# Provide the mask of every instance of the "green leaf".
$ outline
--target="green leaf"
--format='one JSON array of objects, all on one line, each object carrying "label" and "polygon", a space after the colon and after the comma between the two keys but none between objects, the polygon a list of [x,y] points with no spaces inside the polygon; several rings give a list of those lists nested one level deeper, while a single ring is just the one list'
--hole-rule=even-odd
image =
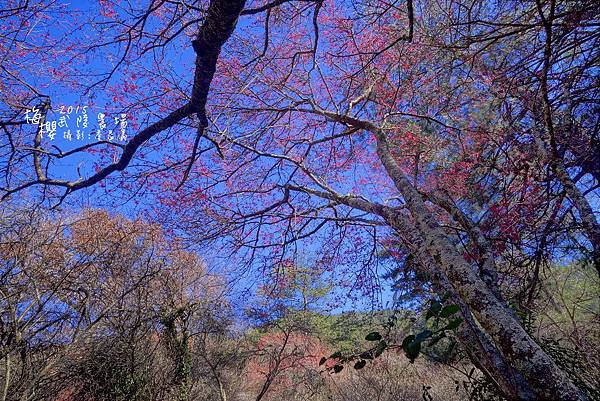
[{"label": "green leaf", "polygon": [[408,346],[415,338],[415,336],[413,335],[409,335],[403,339],[402,346],[403,350],[406,352],[408,348]]},{"label": "green leaf", "polygon": [[324,357],[322,357],[319,362],[319,366],[321,366],[326,362],[328,358]]},{"label": "green leaf", "polygon": [[382,337],[380,333],[378,332],[372,332],[368,334],[367,335],[365,338],[366,340],[371,341],[377,341],[381,340]]},{"label": "green leaf", "polygon": [[334,371],[334,373],[338,373],[342,371],[343,370],[343,366],[341,365],[334,365],[333,369]]},{"label": "green leaf", "polygon": [[366,361],[364,360],[358,360],[354,366],[354,369],[358,370],[363,368],[366,364]]},{"label": "green leaf", "polygon": [[412,364],[414,361],[418,356],[420,352],[421,348],[421,343],[412,342],[410,343],[409,343],[406,350],[405,351],[406,355],[409,359]]},{"label": "green leaf", "polygon": [[444,307],[441,311],[439,315],[440,317],[445,318],[450,316],[453,314],[454,314],[459,311],[459,307],[460,306],[452,304],[454,305],[448,305]]},{"label": "green leaf", "polygon": [[437,301],[432,301],[431,305],[426,314],[426,320],[430,319],[430,318],[438,315],[438,314],[442,309],[442,305],[441,303]]}]

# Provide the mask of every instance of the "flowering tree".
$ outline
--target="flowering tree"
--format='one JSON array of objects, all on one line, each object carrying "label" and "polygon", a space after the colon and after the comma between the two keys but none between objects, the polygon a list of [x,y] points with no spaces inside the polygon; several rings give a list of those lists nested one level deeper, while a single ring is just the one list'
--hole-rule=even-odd
[{"label": "flowering tree", "polygon": [[267,394],[272,397],[289,397],[300,393],[303,387],[311,388],[315,381],[320,382],[318,371],[319,367],[319,360],[328,350],[318,339],[305,334],[295,332],[292,327],[281,327],[275,332],[263,334],[259,339],[256,345],[256,349],[249,361],[246,368],[246,374],[256,391],[256,401],[266,398]]},{"label": "flowering tree", "polygon": [[[347,263],[361,287],[368,286],[367,273],[382,243],[391,244],[411,256],[437,293],[450,293],[465,319],[458,335],[472,348],[472,360],[508,398],[578,400],[586,397],[528,333],[506,301],[518,287],[532,298],[545,261],[563,247],[579,249],[569,257],[587,257],[599,269],[599,227],[592,197],[598,194],[598,153],[593,146],[598,144],[596,65],[598,8],[592,1],[466,2],[290,1],[255,2],[213,0],[208,2],[149,1],[143,6],[101,1],[108,30],[85,30],[103,40],[98,45],[69,47],[70,52],[87,52],[105,46],[120,48],[119,56],[99,83],[127,86],[127,95],[115,100],[122,109],[146,110],[150,116],[124,146],[102,141],[68,150],[49,150],[39,131],[29,140],[23,110],[3,98],[7,117],[0,123],[8,141],[4,153],[5,198],[27,188],[43,188],[46,198],[63,197],[99,183],[120,194],[141,191],[159,204],[149,207],[165,223],[202,240],[227,239],[232,249],[277,266],[302,242],[319,248],[324,265]],[[55,178],[54,161],[97,150],[95,170],[71,179]],[[7,73],[6,84],[25,92],[13,95],[20,103],[39,98],[42,120],[51,103],[34,94],[25,79]],[[25,23],[24,12],[10,13],[10,8],[0,16],[15,26]],[[194,66],[184,78],[180,66],[162,67],[178,57]],[[193,50],[193,63],[182,54],[185,48]],[[3,41],[6,55],[15,51]],[[94,92],[97,81],[84,88]]]}]

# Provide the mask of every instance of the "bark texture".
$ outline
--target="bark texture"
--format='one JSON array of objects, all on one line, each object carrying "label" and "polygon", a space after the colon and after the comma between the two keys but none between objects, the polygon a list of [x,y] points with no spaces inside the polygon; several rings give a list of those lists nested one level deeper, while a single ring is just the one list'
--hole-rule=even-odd
[{"label": "bark texture", "polygon": [[[524,378],[537,399],[569,401],[587,400],[586,396],[574,384],[561,368],[542,349],[526,331],[508,306],[501,301],[494,292],[459,253],[426,205],[422,196],[404,174],[393,156],[384,130],[375,124],[349,116],[323,110],[313,104],[314,112],[351,127],[370,131],[375,137],[378,156],[388,175],[403,198],[414,222],[416,231],[423,242],[422,247],[446,279],[448,284],[472,314],[485,333],[500,351],[510,366]],[[377,213],[384,218],[386,222],[400,234],[407,226],[399,220],[403,217],[397,213],[390,213],[389,208],[375,207]],[[511,394],[508,387],[506,393]]]}]

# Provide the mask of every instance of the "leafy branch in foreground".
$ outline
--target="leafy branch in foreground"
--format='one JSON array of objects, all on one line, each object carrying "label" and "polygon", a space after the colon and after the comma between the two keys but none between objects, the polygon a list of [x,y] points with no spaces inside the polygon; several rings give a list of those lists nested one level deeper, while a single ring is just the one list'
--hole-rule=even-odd
[{"label": "leafy branch in foreground", "polygon": [[432,299],[425,316],[425,322],[433,321],[430,328],[426,328],[417,333],[406,335],[400,344],[394,343],[391,339],[391,331],[396,325],[398,318],[393,314],[384,325],[384,334],[378,331],[370,332],[365,336],[365,340],[375,344],[363,352],[344,355],[341,351],[336,351],[328,357],[322,357],[318,365],[323,367],[329,360],[334,362],[325,367],[325,370],[331,373],[338,373],[342,371],[345,364],[354,363],[354,369],[359,370],[363,368],[370,362],[381,356],[386,350],[401,349],[412,364],[425,347],[431,347],[447,336],[447,332],[456,330],[463,321],[463,317],[454,317],[459,310],[458,304],[445,304],[446,298],[438,299]]}]

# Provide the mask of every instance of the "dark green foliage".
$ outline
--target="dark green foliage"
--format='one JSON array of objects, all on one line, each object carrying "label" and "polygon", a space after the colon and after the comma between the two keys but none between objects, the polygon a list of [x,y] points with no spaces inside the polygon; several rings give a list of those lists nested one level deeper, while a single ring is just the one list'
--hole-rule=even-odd
[{"label": "dark green foliage", "polygon": [[406,336],[402,342],[401,346],[410,362],[414,362],[421,352],[424,346],[431,347],[435,345],[442,339],[447,337],[446,331],[451,331],[457,329],[464,319],[459,317],[448,321],[449,322],[440,328],[438,328],[444,320],[447,320],[459,311],[458,305],[452,304],[444,305],[446,298],[438,299],[434,299],[430,301],[430,306],[425,316],[425,320],[427,323],[430,319],[434,319],[431,329],[425,329],[413,335]]},{"label": "dark green foliage", "polygon": [[372,332],[368,334],[367,335],[365,338],[367,341],[377,341],[381,340],[382,337],[380,333],[378,332]]},{"label": "dark green foliage", "polygon": [[[337,351],[327,358],[323,357],[320,362],[320,366],[324,364],[328,359],[335,359],[340,363],[355,362],[354,369],[361,369],[365,367],[367,361],[371,361],[381,356],[386,349],[402,349],[404,353],[411,363],[420,355],[425,347],[432,347],[447,336],[446,332],[456,330],[463,321],[462,317],[452,318],[459,310],[459,306],[452,304],[443,305],[447,298],[430,300],[430,305],[425,317],[426,322],[433,318],[432,327],[424,329],[415,334],[407,335],[400,344],[395,344],[391,339],[391,331],[396,326],[398,319],[396,315],[391,315],[383,326],[384,330],[384,334],[378,331],[369,332],[365,337],[365,341],[374,342],[378,341],[376,345],[358,354],[354,353],[350,353],[343,355],[341,351]],[[339,372],[334,368],[327,368],[328,371]]]}]

